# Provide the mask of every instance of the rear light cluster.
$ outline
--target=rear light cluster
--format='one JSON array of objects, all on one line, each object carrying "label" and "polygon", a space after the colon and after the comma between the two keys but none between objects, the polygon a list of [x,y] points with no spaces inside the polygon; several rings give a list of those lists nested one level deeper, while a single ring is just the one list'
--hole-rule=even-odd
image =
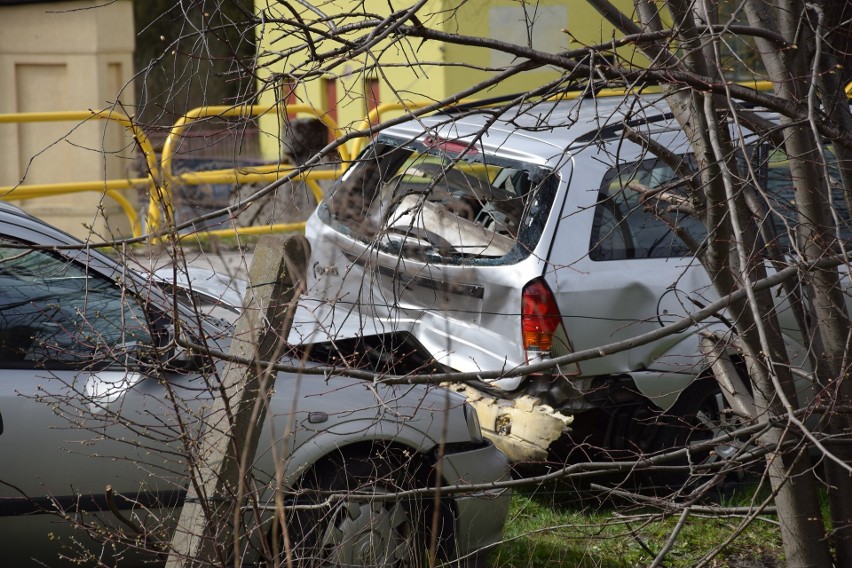
[{"label": "rear light cluster", "polygon": [[522,295],[522,308],[521,315],[523,346],[529,363],[550,357],[554,334],[559,330],[561,323],[561,317],[553,294],[544,280],[539,278],[531,281],[524,287]]}]

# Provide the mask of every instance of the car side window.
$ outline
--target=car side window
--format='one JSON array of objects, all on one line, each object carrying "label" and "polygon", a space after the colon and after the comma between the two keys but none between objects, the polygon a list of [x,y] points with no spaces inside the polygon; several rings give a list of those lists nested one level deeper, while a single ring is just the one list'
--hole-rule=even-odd
[{"label": "car side window", "polygon": [[638,187],[654,190],[668,185],[676,189],[677,176],[669,166],[658,160],[645,160],[609,170],[605,176],[599,195],[594,218],[590,246],[590,258],[597,261],[631,259],[636,258],[661,258],[690,256],[694,253],[672,230],[670,226],[663,218],[683,229],[697,242],[703,242],[706,236],[706,230],[700,220],[672,208],[668,202],[645,195]]},{"label": "car side window", "polygon": [[141,307],[133,297],[126,296],[115,283],[99,275],[88,273],[84,267],[47,251],[23,248],[18,244],[0,240],[0,364],[7,367],[42,368],[103,368],[127,363],[128,354],[150,347],[153,342]]},{"label": "car side window", "polygon": [[[781,149],[767,149],[762,164],[762,173],[764,180],[764,199],[771,214],[775,242],[783,252],[792,249],[790,238],[798,222],[798,216],[800,209],[796,207],[795,192],[795,183],[787,156]],[[836,237],[848,245],[852,240],[852,223],[844,194],[836,159],[830,147],[825,147],[824,152],[829,177],[832,185],[831,200],[832,215],[836,216],[839,229]],[[833,220],[828,222],[834,227]]]}]

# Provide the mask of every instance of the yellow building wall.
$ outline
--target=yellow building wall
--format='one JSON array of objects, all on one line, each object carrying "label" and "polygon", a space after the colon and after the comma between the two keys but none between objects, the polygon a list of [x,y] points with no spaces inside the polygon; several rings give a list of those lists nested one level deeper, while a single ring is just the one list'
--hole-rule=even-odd
[{"label": "yellow building wall", "polygon": [[[327,100],[327,81],[335,81],[337,96],[337,121],[345,133],[357,127],[367,112],[366,80],[378,79],[381,102],[437,100],[462,91],[490,78],[504,68],[518,62],[510,56],[495,50],[412,38],[392,44],[388,41],[380,42],[366,54],[358,54],[348,60],[343,56],[336,66],[320,78],[313,74],[296,82],[295,97],[299,103],[309,103],[323,110],[333,107]],[[612,39],[614,31],[601,16],[583,0],[541,0],[537,2],[520,2],[516,0],[431,0],[417,15],[424,26],[447,32],[495,39],[523,45],[532,42],[532,47],[551,52],[559,52]],[[267,78],[272,72],[299,77],[317,71],[306,66],[306,51],[281,57],[288,49],[304,43],[306,37],[300,33],[284,34],[272,24],[258,30],[258,50],[277,60],[264,71]],[[544,68],[519,74],[475,95],[479,99],[519,92],[527,92],[561,78],[563,70]],[[279,157],[281,125],[276,117],[270,116],[261,120],[261,128],[267,134],[262,139],[262,150],[267,160]],[[267,21],[292,18],[292,14],[272,0],[256,0],[256,10],[263,12]],[[331,15],[360,9],[360,1],[332,0],[318,5],[324,13]],[[387,0],[365,0],[364,10],[381,15],[390,13]],[[317,18],[317,14],[299,4],[291,3],[307,22]],[[339,43],[323,42],[314,34],[317,51],[322,52],[339,47]],[[269,89],[262,94],[262,103],[271,104],[282,95]],[[631,13],[632,0],[614,0],[617,6]],[[362,30],[347,37],[363,36],[370,31]],[[398,10],[405,7],[397,3],[393,6]]]},{"label": "yellow building wall", "polygon": [[[585,0],[541,0],[537,2],[520,2],[516,0],[479,0],[461,4],[447,30],[484,38],[490,38],[508,43],[527,46],[550,53],[556,53],[602,43],[613,38],[613,27]],[[446,62],[465,62],[465,67],[453,66],[446,68],[446,84],[448,92],[458,92],[494,77],[497,72],[523,61],[505,53],[485,48],[448,44],[444,47]],[[562,77],[563,71],[546,67],[522,72],[508,78],[477,96],[481,98],[519,93],[528,93]],[[632,14],[632,0],[613,0],[613,4],[628,14]],[[578,77],[581,81],[589,77]]]},{"label": "yellow building wall", "polygon": [[[77,1],[27,4],[0,7],[3,32],[0,36],[0,113],[44,112],[109,108],[118,101],[133,104],[132,84],[134,36],[132,2],[128,0],[107,3],[81,0]],[[89,181],[126,177],[135,151],[133,143],[121,126],[100,121],[92,121],[81,125],[72,122],[0,124],[0,186]],[[90,236],[90,228],[102,236],[129,233],[125,217],[112,200],[93,192],[63,195],[21,202],[25,209],[81,237]]]},{"label": "yellow building wall", "polygon": [[[367,114],[369,104],[365,91],[365,83],[370,80],[378,80],[381,102],[405,100],[420,100],[430,97],[440,98],[447,92],[445,70],[442,66],[444,59],[444,46],[438,42],[410,42],[388,46],[385,41],[369,53],[356,55],[338,65],[320,77],[313,76],[303,80],[295,79],[295,91],[289,100],[301,104],[310,104],[321,112],[335,108],[336,121],[343,132],[350,132],[358,127]],[[274,60],[289,48],[304,43],[305,37],[299,34],[284,35],[272,24],[258,29],[258,51],[268,55],[265,59]],[[269,115],[261,119],[261,150],[267,159],[277,158],[281,150],[279,134],[283,128],[279,116]],[[282,58],[261,71],[261,85],[272,73],[298,77],[313,70],[305,66],[306,52]],[[263,10],[269,20],[276,18],[292,18],[292,14],[272,0],[256,0],[256,10]],[[266,89],[260,96],[261,104],[274,104],[277,99],[285,98],[289,88],[283,79],[276,82],[276,89]],[[322,4],[322,10],[329,14],[342,12],[358,4],[347,0],[336,0]],[[365,10],[377,13],[388,13],[388,6],[386,0],[365,0]],[[442,13],[445,0],[434,0],[428,4],[427,10]],[[306,21],[318,16],[298,4],[290,4],[301,11]],[[317,43],[317,50],[322,51],[339,47],[336,42]],[[336,103],[328,100],[328,82],[333,82],[337,97]],[[377,61],[372,57],[380,51],[382,57]],[[261,58],[259,62],[263,66],[268,62]],[[411,61],[418,61],[418,65],[411,65]]]}]

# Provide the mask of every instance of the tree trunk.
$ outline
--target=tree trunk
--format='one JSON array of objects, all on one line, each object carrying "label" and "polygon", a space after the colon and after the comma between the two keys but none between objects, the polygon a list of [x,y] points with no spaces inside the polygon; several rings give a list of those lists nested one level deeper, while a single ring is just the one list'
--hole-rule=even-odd
[{"label": "tree trunk", "polygon": [[[817,393],[827,406],[839,408],[839,412],[828,411],[823,417],[822,429],[828,438],[839,442],[825,447],[832,455],[823,459],[829,497],[837,564],[841,566],[852,566],[852,478],[849,474],[849,466],[852,462],[852,449],[838,436],[848,436],[852,424],[848,411],[852,396],[852,384],[846,378],[846,363],[850,326],[838,272],[834,270],[819,270],[805,275],[822,353],[817,353],[818,364],[815,370]],[[824,173],[822,143],[811,128],[783,119],[786,150],[794,183],[798,217],[798,243],[803,259],[815,260],[831,253],[830,247],[837,234],[837,226],[830,220],[830,184]],[[746,13],[752,25],[770,25],[798,47],[782,52],[771,49],[758,38],[757,42],[765,66],[779,96],[800,104],[807,102],[808,87],[819,78],[813,75],[812,63],[820,61],[808,47],[816,47],[818,38],[811,33],[812,27],[801,25],[808,15],[805,3],[794,0],[781,1],[774,11],[763,2],[747,0]],[[846,123],[848,109],[840,114]]]},{"label": "tree trunk", "polygon": [[[758,237],[740,183],[736,188],[733,179],[742,180],[742,176],[736,174],[737,166],[726,122],[719,119],[718,107],[727,108],[727,100],[708,98],[706,109],[703,96],[693,91],[683,91],[673,86],[664,86],[664,92],[676,118],[688,136],[704,186],[705,226],[716,233],[701,260],[721,295],[727,294],[738,286],[765,277],[764,255],[747,254],[743,248],[757,242]],[[825,533],[820,514],[818,494],[808,455],[792,455],[779,452],[768,456],[767,470],[776,498],[785,552],[789,566],[815,567],[831,565],[831,558],[824,538]],[[786,401],[796,401],[794,382],[770,291],[752,293],[750,300],[730,307],[738,334],[753,360],[752,368],[761,370],[751,375],[762,420],[784,414],[787,410],[775,394],[777,389],[784,392]],[[673,19],[680,27],[683,51],[688,54],[681,63],[697,74],[722,82],[721,68],[713,65],[719,58],[708,41],[694,27],[697,21],[707,24],[713,23],[710,13],[694,14],[694,4],[672,0],[669,4]],[[642,0],[636,2],[638,15],[647,29],[660,29],[657,7]],[[782,428],[771,428],[761,441],[774,446],[782,440]]]}]

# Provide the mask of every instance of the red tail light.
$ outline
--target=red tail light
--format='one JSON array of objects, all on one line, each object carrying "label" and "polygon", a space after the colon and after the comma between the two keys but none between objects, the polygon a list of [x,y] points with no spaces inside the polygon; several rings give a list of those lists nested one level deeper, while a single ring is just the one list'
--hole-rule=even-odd
[{"label": "red tail light", "polygon": [[525,285],[522,296],[522,332],[524,349],[527,353],[528,360],[538,357],[549,356],[552,344],[553,336],[561,322],[561,317],[553,294],[543,279],[536,279]]}]

